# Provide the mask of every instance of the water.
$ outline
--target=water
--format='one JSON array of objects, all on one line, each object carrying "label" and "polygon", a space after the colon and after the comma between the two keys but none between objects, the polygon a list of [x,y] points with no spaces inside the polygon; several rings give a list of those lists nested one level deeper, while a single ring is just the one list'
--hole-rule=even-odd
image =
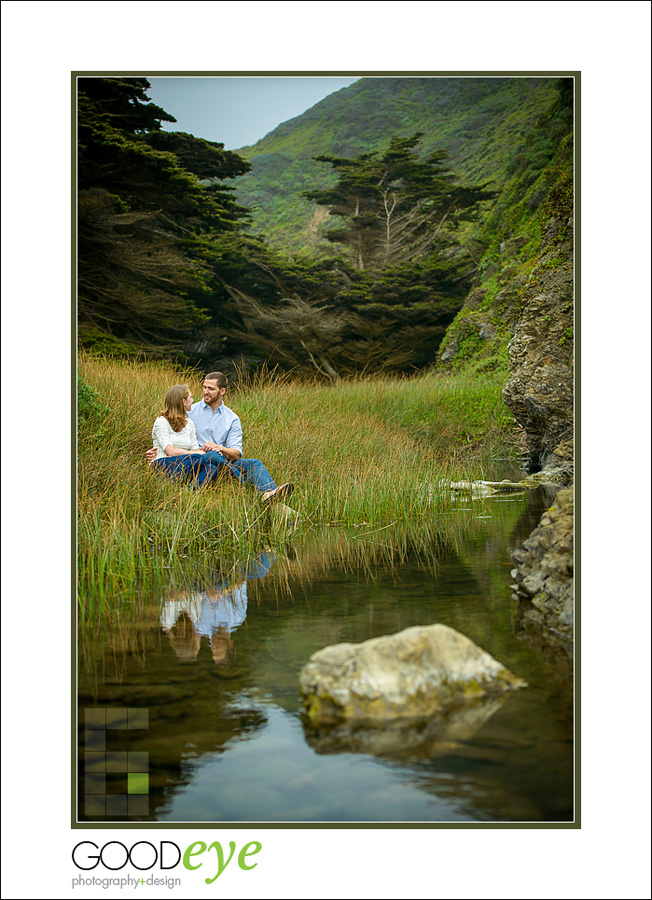
[{"label": "water", "polygon": [[[80,821],[410,822],[569,821],[573,819],[573,727],[572,662],[564,649],[525,639],[510,586],[510,550],[520,545],[539,519],[542,498],[533,493],[479,502],[459,502],[445,537],[418,551],[404,551],[390,564],[364,552],[366,538],[325,534],[318,551],[264,551],[231,581],[169,589],[159,603],[143,603],[140,627],[125,629],[118,624],[96,644],[94,663],[80,674]],[[358,641],[437,621],[463,632],[529,684],[528,688],[478,706],[454,712],[445,720],[370,727],[354,725],[314,729],[301,719],[298,673],[315,649],[342,641]],[[98,714],[107,723],[123,727],[96,728]]]}]

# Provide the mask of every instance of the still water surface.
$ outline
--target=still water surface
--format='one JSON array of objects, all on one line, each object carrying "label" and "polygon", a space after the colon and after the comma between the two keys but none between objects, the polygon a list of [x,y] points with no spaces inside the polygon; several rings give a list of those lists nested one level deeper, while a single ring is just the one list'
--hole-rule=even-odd
[{"label": "still water surface", "polygon": [[[458,505],[455,528],[429,552],[405,552],[399,562],[372,562],[363,554],[338,560],[337,554],[305,561],[291,548],[264,551],[230,580],[171,589],[145,608],[137,646],[120,653],[108,634],[93,672],[80,673],[80,821],[235,822],[406,822],[571,821],[573,817],[573,662],[565,651],[525,637],[510,585],[510,550],[520,545],[538,521],[544,498],[532,493]],[[412,626],[442,622],[464,633],[528,683],[529,687],[473,708],[460,709],[441,721],[400,722],[387,726],[313,729],[301,719],[298,673],[313,652],[331,643],[363,640]],[[147,729],[108,728],[102,735],[84,725],[88,710],[148,709]],[[142,769],[147,777],[125,775],[124,750],[131,753],[128,771]],[[92,774],[93,765],[110,771]]]}]

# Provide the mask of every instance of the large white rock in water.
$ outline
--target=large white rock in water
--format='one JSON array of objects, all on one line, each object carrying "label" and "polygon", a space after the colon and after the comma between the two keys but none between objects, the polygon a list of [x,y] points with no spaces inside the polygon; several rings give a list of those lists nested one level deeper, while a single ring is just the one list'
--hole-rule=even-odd
[{"label": "large white rock in water", "polygon": [[384,719],[405,716],[428,716],[463,701],[526,686],[500,663],[466,637],[448,626],[437,624],[409,628],[399,633],[368,640],[360,644],[344,643],[327,647],[313,654],[301,671],[300,680],[304,710],[312,720],[330,720],[346,718]]}]

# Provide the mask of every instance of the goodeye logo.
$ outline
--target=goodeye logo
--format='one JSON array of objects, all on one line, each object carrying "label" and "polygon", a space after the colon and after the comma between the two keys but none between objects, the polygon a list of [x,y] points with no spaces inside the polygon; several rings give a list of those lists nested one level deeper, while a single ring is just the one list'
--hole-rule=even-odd
[{"label": "goodeye logo", "polygon": [[[235,857],[240,870],[247,871],[256,867],[258,863],[247,861],[261,851],[263,845],[257,841],[249,841],[236,853],[236,841],[229,841],[228,857],[220,841],[215,841],[208,845],[203,841],[194,841],[183,852],[175,842],[160,840],[158,848],[149,841],[139,841],[128,847],[120,841],[110,841],[99,847],[95,842],[86,840],[77,844],[72,851],[72,861],[78,869],[86,871],[95,870],[99,865],[110,871],[119,871],[129,864],[141,872],[148,871],[158,864],[161,870],[173,870],[181,863],[186,870],[197,870],[206,865],[205,884],[212,884],[222,873]],[[146,879],[130,876],[115,878],[86,878],[82,876],[73,879],[72,887],[93,884],[113,884],[122,887],[135,887],[139,885],[154,884],[173,887],[180,883],[180,879],[172,879],[168,877],[156,878],[152,875]]]}]

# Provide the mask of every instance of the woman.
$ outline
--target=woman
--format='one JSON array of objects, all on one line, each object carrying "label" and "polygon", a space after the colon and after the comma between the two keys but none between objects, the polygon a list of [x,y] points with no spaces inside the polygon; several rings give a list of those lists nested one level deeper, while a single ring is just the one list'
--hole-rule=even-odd
[{"label": "woman", "polygon": [[205,483],[214,480],[219,474],[219,470],[210,459],[204,458],[204,453],[199,447],[194,423],[187,417],[194,401],[187,385],[174,385],[167,391],[162,408],[154,423],[152,434],[153,445],[157,453],[156,457],[151,463],[152,467],[160,470],[168,476],[183,480],[190,480],[193,487],[200,487]]}]

